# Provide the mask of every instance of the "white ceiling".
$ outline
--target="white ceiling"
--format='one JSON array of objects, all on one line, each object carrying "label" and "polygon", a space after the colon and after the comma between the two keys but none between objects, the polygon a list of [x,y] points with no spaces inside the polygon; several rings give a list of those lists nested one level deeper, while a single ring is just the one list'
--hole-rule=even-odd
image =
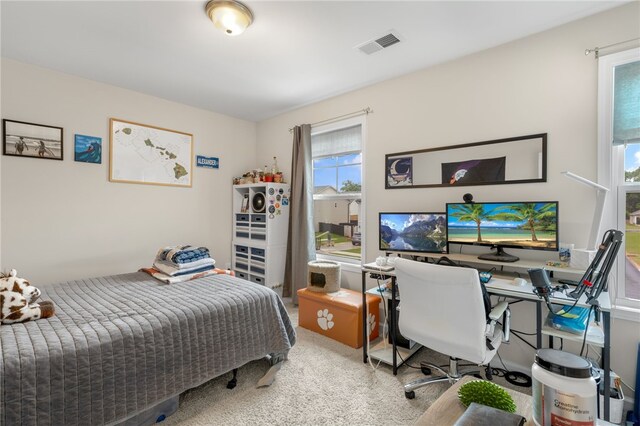
[{"label": "white ceiling", "polygon": [[[204,13],[205,1],[42,1],[1,1],[1,55],[7,57],[252,121],[259,121],[306,104],[485,49],[620,5],[621,1],[385,1],[245,1],[255,14],[254,24],[242,35],[232,38],[215,29]],[[370,56],[360,53],[354,46],[385,34],[391,28],[402,36],[402,42]]]}]

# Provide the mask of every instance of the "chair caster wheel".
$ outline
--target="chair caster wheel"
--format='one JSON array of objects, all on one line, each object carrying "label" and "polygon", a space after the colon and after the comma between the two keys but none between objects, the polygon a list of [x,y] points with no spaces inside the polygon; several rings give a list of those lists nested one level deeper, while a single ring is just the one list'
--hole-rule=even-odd
[{"label": "chair caster wheel", "polygon": [[491,368],[490,367],[486,367],[485,371],[486,379],[489,381],[493,381],[493,373]]},{"label": "chair caster wheel", "polygon": [[421,367],[421,372],[425,375],[431,375],[432,373],[432,372],[431,368],[427,367]]},{"label": "chair caster wheel", "polygon": [[415,397],[415,392],[413,391],[409,391],[411,392],[405,392],[405,397],[408,399],[414,399]]}]

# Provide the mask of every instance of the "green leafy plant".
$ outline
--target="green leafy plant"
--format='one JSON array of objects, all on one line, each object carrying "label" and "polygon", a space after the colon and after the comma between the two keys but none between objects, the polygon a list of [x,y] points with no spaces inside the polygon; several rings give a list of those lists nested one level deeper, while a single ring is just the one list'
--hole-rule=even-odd
[{"label": "green leafy plant", "polygon": [[511,396],[502,388],[494,383],[482,380],[474,380],[461,386],[458,392],[458,396],[463,405],[468,406],[473,402],[499,409],[512,413],[516,411],[516,405]]}]

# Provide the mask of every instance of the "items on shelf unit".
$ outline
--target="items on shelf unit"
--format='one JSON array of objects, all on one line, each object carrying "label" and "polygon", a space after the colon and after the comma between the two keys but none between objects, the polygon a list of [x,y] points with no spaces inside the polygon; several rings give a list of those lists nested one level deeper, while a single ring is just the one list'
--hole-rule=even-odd
[{"label": "items on shelf unit", "polygon": [[233,185],[233,230],[232,253],[232,268],[238,277],[272,288],[278,287],[283,284],[288,229],[290,188],[288,184],[272,183]]}]

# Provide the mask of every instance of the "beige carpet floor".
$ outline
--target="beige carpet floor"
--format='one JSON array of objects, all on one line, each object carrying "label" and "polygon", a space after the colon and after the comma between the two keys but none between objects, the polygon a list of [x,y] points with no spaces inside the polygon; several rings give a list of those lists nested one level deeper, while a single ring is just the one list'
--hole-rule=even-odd
[{"label": "beige carpet floor", "polygon": [[[226,383],[231,378],[231,374],[214,379],[180,396],[180,409],[165,421],[164,425],[391,425],[412,425],[449,385],[435,384],[417,390],[415,399],[407,400],[401,385],[423,375],[418,370],[403,366],[397,376],[393,376],[391,368],[383,364],[376,370],[362,362],[362,352],[297,326],[297,341],[271,387],[256,389],[255,384],[269,368],[267,361],[261,360],[253,362],[240,368],[237,387],[232,390],[226,389]],[[410,364],[417,365],[422,358],[441,365],[447,362],[445,357],[423,348],[410,360]],[[290,307],[291,320],[297,325],[297,309]]]}]

